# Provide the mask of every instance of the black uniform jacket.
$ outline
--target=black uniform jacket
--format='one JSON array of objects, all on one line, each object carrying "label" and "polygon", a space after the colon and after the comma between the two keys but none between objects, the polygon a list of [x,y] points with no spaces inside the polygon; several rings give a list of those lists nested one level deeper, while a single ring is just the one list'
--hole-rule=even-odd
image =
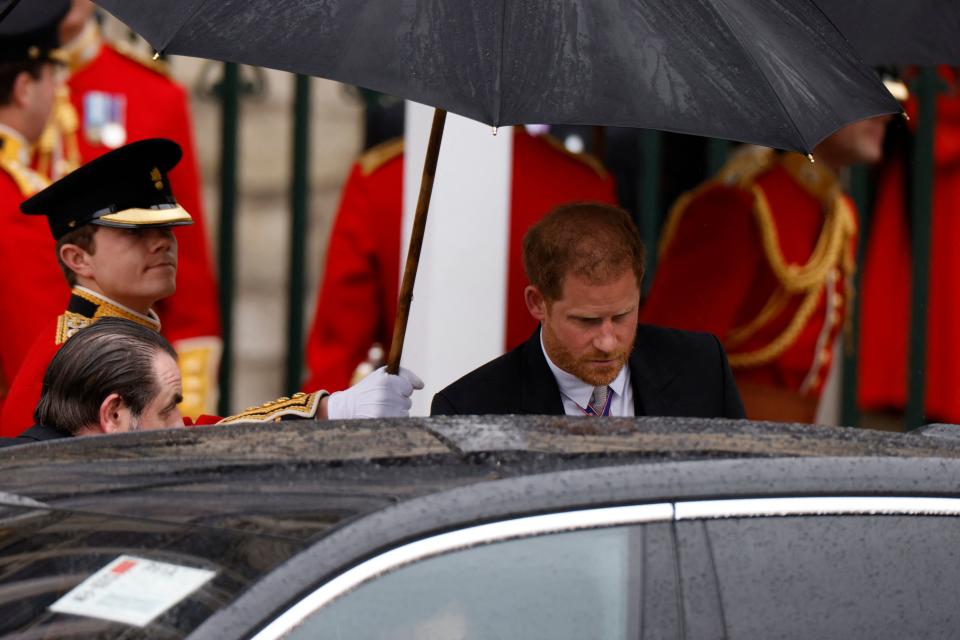
[{"label": "black uniform jacket", "polygon": [[[745,418],[744,409],[723,349],[716,337],[711,334],[688,332],[639,324],[634,349],[629,358],[630,376],[636,415],[721,418]],[[480,414],[519,414],[564,415],[559,388],[542,351],[538,329],[529,339],[517,348],[471,372],[434,395],[430,415]]]},{"label": "black uniform jacket", "polygon": [[36,424],[16,437],[6,438],[0,438],[0,448],[32,443],[37,442],[65,438],[71,437],[71,435],[58,429],[39,424]]}]

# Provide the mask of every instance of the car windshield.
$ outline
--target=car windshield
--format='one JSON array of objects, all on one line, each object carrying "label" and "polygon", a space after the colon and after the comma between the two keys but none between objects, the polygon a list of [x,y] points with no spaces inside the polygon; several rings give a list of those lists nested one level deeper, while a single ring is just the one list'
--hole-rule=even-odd
[{"label": "car windshield", "polygon": [[[303,542],[222,529],[162,523],[150,520],[61,511],[4,504],[0,512],[0,636],[23,638],[182,638],[212,614],[233,601],[248,585],[301,548]],[[90,608],[91,616],[52,612],[49,607],[94,575],[123,557],[150,561],[167,572],[179,570],[181,574],[194,570],[213,573],[210,579],[184,597],[171,597],[159,615],[142,625],[97,618],[95,606]],[[104,594],[124,597],[104,603],[115,613],[122,608],[141,611],[166,597],[165,584],[157,580],[139,580],[136,593]]]}]

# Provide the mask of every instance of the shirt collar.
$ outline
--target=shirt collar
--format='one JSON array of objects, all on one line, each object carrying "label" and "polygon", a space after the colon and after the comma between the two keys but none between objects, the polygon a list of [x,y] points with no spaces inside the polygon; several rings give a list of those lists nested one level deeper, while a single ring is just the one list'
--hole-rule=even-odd
[{"label": "shirt collar", "polygon": [[[561,393],[573,401],[582,408],[587,407],[594,390],[594,386],[581,380],[572,374],[567,372],[556,365],[551,359],[544,346],[541,327],[540,338],[540,345],[547,363],[556,380]],[[629,365],[624,365],[615,379],[608,385],[612,391],[620,397],[623,397],[625,388],[629,378]]]}]

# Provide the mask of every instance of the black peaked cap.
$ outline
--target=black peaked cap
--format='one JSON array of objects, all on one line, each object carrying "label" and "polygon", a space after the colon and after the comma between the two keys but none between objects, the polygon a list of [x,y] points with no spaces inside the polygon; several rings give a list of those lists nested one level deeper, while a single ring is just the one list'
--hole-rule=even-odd
[{"label": "black peaked cap", "polygon": [[20,0],[16,7],[0,22],[0,62],[24,62],[32,60],[48,60],[56,58],[57,49],[60,45],[58,33],[58,25],[70,8],[71,4],[70,0]]},{"label": "black peaked cap", "polygon": [[182,152],[178,144],[168,139],[156,138],[131,143],[107,153],[80,167],[23,202],[19,207],[24,214],[47,216],[53,237],[57,239],[81,226],[88,224],[121,228],[166,227],[192,224],[192,218],[176,201],[170,187],[168,173],[181,160]]}]

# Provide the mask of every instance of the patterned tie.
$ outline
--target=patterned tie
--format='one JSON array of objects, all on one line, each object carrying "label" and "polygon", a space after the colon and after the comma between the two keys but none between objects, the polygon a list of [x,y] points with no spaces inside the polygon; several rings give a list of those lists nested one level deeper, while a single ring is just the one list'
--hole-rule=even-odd
[{"label": "patterned tie", "polygon": [[609,392],[609,386],[596,386],[594,390],[588,405],[588,409],[592,416],[604,416]]}]

